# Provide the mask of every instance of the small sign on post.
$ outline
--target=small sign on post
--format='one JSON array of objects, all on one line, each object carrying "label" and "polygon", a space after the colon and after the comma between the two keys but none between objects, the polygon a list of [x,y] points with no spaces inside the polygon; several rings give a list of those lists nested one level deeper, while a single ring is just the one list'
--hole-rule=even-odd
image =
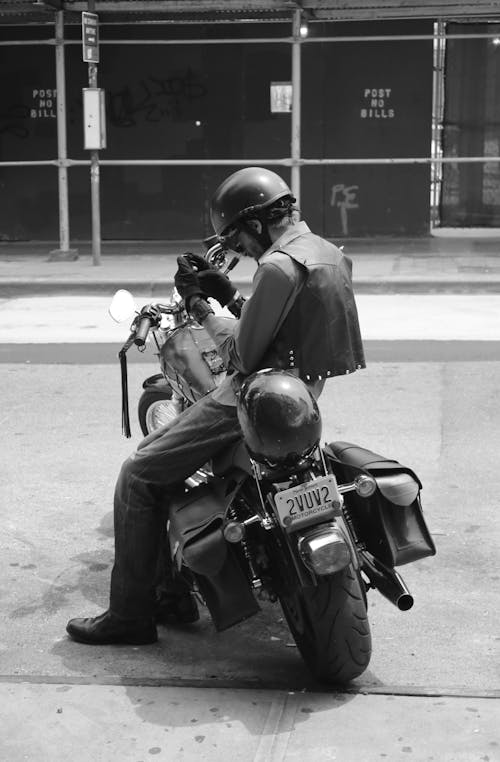
[{"label": "small sign on post", "polygon": [[83,61],[89,63],[99,63],[99,42],[98,19],[97,14],[89,12],[82,12],[82,45]]},{"label": "small sign on post", "polygon": [[292,110],[292,94],[293,90],[291,82],[270,82],[270,101],[271,113],[290,113]]}]

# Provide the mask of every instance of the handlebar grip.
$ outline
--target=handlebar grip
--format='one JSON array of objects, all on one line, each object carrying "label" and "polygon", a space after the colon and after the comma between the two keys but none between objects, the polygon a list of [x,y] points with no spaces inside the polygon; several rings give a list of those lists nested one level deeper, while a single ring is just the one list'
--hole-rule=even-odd
[{"label": "handlebar grip", "polygon": [[145,315],[138,321],[138,325],[137,329],[135,333],[134,343],[138,346],[143,346],[145,343],[148,334],[152,324],[152,320],[149,316]]}]

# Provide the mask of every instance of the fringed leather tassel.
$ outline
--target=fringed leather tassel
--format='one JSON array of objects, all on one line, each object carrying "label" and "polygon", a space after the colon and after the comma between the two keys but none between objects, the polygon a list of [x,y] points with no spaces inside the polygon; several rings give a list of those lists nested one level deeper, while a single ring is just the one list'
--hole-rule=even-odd
[{"label": "fringed leather tassel", "polygon": [[122,431],[125,437],[130,438],[131,434],[129,413],[128,394],[127,358],[125,351],[120,351],[119,356],[121,371],[122,402]]}]

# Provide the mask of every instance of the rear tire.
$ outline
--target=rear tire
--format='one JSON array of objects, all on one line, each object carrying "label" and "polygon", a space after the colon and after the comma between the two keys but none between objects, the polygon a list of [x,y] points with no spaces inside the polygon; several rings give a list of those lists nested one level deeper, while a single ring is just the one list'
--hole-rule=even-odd
[{"label": "rear tire", "polygon": [[371,656],[371,637],[363,582],[355,570],[350,566],[337,574],[321,579],[316,587],[298,588],[291,594],[281,596],[281,604],[293,637],[304,660],[316,679],[323,683],[343,685],[362,674],[368,666]]}]

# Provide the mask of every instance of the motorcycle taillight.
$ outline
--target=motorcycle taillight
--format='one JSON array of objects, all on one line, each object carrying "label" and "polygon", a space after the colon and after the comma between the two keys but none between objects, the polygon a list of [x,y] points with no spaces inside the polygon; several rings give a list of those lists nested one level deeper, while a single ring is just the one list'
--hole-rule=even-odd
[{"label": "motorcycle taillight", "polygon": [[335,573],[346,567],[351,561],[350,550],[340,530],[332,524],[319,530],[303,536],[299,539],[298,547],[305,564],[316,574],[322,576]]}]

